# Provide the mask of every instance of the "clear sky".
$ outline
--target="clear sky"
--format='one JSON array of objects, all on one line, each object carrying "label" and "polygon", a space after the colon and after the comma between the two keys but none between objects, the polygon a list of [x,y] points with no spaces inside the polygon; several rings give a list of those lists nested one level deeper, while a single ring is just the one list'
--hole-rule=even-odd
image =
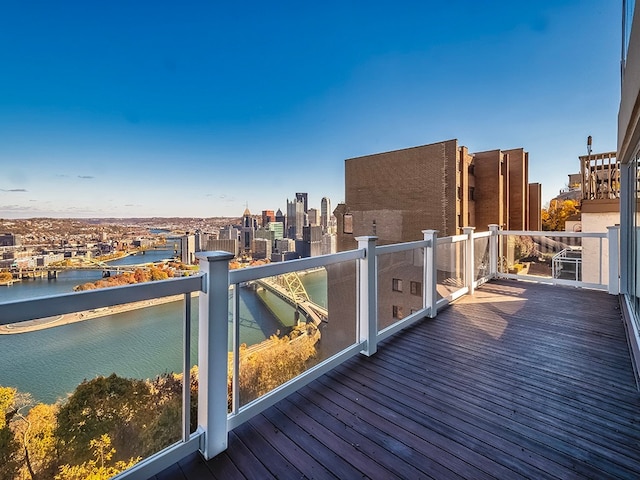
[{"label": "clear sky", "polygon": [[586,153],[586,137],[592,134],[594,152],[615,150],[619,84],[621,1],[597,0],[299,1],[68,1],[6,1],[0,13],[0,218],[59,217],[241,216],[246,204],[252,212],[282,208],[298,192],[308,192],[310,207],[320,208],[321,197],[328,196],[334,206],[344,198],[344,159],[456,138],[471,151],[524,147],[530,154],[529,182],[542,182],[545,202],[567,183],[567,174],[579,171],[577,156]]}]

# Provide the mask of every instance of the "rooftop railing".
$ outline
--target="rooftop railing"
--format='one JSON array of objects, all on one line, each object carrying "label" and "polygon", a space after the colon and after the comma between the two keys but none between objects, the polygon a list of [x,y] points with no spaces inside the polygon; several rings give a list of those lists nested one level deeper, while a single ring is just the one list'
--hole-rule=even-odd
[{"label": "rooftop railing", "polygon": [[[197,254],[201,272],[196,276],[0,304],[0,326],[44,317],[97,309],[125,303],[175,295],[183,295],[183,336],[182,421],[180,439],[120,474],[117,478],[148,478],[197,450],[208,460],[226,449],[229,431],[355,355],[373,355],[380,342],[425,317],[436,317],[438,310],[493,278],[524,279],[560,285],[603,289],[618,294],[618,229],[612,226],[607,233],[588,233],[503,231],[493,224],[489,231],[476,233],[470,226],[460,235],[438,238],[435,230],[425,230],[423,240],[400,244],[376,246],[376,237],[358,237],[358,249],[340,253],[229,271],[230,254],[223,252],[201,252]],[[256,377],[250,366],[260,352],[276,352],[280,339],[268,339],[264,345],[251,347],[240,326],[243,321],[243,295],[247,292],[257,295],[271,295],[288,304],[293,314],[278,319],[287,335],[283,348],[290,348],[296,356],[305,349],[313,353],[293,360],[302,367],[291,376],[274,374],[268,379]],[[191,417],[191,337],[191,295],[198,295],[198,358],[197,423]],[[552,269],[554,254],[576,247],[580,253],[581,273],[568,279],[555,275]],[[320,277],[320,292],[307,292],[301,280],[306,274]]]}]

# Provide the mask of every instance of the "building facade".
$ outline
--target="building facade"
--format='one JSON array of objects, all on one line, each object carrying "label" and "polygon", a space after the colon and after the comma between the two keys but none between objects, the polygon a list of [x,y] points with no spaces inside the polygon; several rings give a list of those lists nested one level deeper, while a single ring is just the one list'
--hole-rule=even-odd
[{"label": "building facade", "polygon": [[621,69],[622,81],[621,101],[618,116],[618,135],[617,156],[620,166],[620,287],[624,300],[622,306],[636,374],[640,371],[640,199],[639,187],[640,183],[640,11],[632,1],[622,3],[632,8],[623,10],[622,49]]},{"label": "building facade", "polygon": [[337,206],[334,213],[337,223],[337,247],[339,251],[355,248],[355,237],[363,235],[376,235],[380,244],[396,243],[422,239],[422,230],[435,229],[442,236],[460,234],[464,226],[474,226],[478,230],[487,230],[489,224],[500,224],[506,229],[529,230],[532,206],[537,213],[533,218],[539,217],[541,195],[530,198],[531,187],[528,182],[528,153],[521,148],[508,150],[495,150],[471,154],[465,146],[459,146],[457,139],[432,144],[349,159],[345,161],[345,203]]}]

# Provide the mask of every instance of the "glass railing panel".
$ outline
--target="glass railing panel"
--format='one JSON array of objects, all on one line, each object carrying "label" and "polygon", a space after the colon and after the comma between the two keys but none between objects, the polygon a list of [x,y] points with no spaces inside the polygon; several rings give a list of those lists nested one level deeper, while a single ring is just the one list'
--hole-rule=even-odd
[{"label": "glass railing panel", "polygon": [[474,280],[476,281],[488,276],[490,273],[490,236],[486,236],[473,239],[474,245]]},{"label": "glass railing panel", "polygon": [[[179,441],[182,435],[182,388],[184,295],[179,295],[31,320],[0,327],[0,356],[3,360],[0,369],[0,386],[14,389],[20,412],[10,417],[11,429],[26,438],[34,473],[40,478],[51,478],[66,469],[75,468],[90,474],[90,462],[99,453],[111,456],[105,464],[120,470]],[[197,298],[192,298],[191,337],[197,338]],[[191,359],[197,359],[197,341],[191,341]],[[196,415],[194,410],[192,417],[194,427]]]},{"label": "glass railing panel", "polygon": [[506,273],[528,275],[551,278],[555,277],[576,280],[576,275],[580,276],[580,270],[576,260],[580,258],[581,238],[577,237],[567,237],[550,234],[548,235],[504,235],[501,239],[499,258],[499,272]]},{"label": "glass railing panel", "polygon": [[[356,313],[356,270],[354,261],[350,261],[307,270],[297,271],[282,275],[264,277],[238,285],[239,299],[239,341],[237,383],[237,407],[241,407],[266,394],[324,360],[357,342]],[[233,288],[230,292],[230,302],[236,303]],[[233,348],[233,331],[231,327],[230,352]],[[231,392],[233,370],[233,366],[229,371]],[[233,398],[230,398],[230,410],[233,410]],[[233,365],[233,357],[230,353],[230,365]],[[233,303],[229,309],[233,313]]]},{"label": "glass railing panel", "polygon": [[436,254],[437,272],[437,299],[446,298],[464,287],[465,277],[465,242],[462,241],[454,243],[444,243],[438,242]]},{"label": "glass railing panel", "polygon": [[377,255],[377,266],[378,276],[377,280],[378,300],[378,332],[400,321],[407,316],[423,308],[424,255],[424,248],[415,248],[406,251]]},{"label": "glass railing panel", "polygon": [[536,232],[531,235],[501,235],[499,239],[499,272],[553,279],[568,280],[592,284],[605,285],[608,281],[608,241],[604,233],[586,233],[572,234],[563,232],[543,234]]}]

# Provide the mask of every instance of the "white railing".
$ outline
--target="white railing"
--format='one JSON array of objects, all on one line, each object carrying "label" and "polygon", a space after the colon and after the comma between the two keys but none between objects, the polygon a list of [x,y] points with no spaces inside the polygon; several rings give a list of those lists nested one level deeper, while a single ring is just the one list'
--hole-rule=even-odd
[{"label": "white railing", "polygon": [[564,249],[552,257],[552,278],[561,278],[568,275],[572,277],[576,281],[580,281],[582,277],[581,273],[582,259],[582,246],[571,246]]},{"label": "white railing", "polygon": [[[475,233],[473,228],[465,228],[463,235],[439,238],[436,231],[424,230],[424,240],[400,244],[376,246],[376,237],[358,237],[358,249],[341,253],[230,271],[227,264],[233,256],[225,252],[201,252],[197,254],[201,273],[196,276],[0,304],[0,325],[178,294],[184,295],[184,360],[182,438],[180,442],[144,460],[121,474],[117,478],[148,478],[198,449],[208,460],[226,449],[229,431],[348,359],[359,354],[372,355],[377,351],[378,343],[419,320],[436,317],[438,310],[492,278],[510,278],[594,288],[608,288],[610,293],[618,293],[618,229],[613,227],[605,234],[503,231],[493,224],[488,232]],[[344,272],[353,272],[353,283],[347,282],[347,297],[352,300],[355,313],[346,315],[354,336],[336,351],[332,351],[311,368],[260,397],[243,403],[239,396],[240,354],[240,290],[254,282],[268,277],[323,268],[333,274],[327,279],[328,288],[344,288]],[[515,236],[528,238],[533,245],[550,243],[544,240],[552,237],[590,239],[596,242],[600,265],[604,256],[603,241],[607,241],[608,275],[604,275],[601,267],[598,282],[583,282],[522,273],[508,273],[509,262],[517,259],[510,243]],[[192,434],[189,427],[190,383],[190,299],[193,292],[199,292],[198,383],[198,429]],[[407,315],[398,315],[382,325],[381,318],[388,314],[395,299],[410,298],[416,307]],[[328,299],[328,325],[338,315]],[[228,387],[229,365],[232,379],[231,400]],[[400,277],[409,265],[410,278]],[[385,289],[397,296],[387,298],[382,293]],[[228,345],[230,333],[233,340],[230,357]],[[406,292],[404,284],[408,279],[412,287]]]},{"label": "white railing", "polygon": [[[491,229],[492,238],[497,238],[497,246],[492,247],[497,250],[491,254],[497,256],[495,276],[501,278],[526,280],[552,284],[606,290],[613,295],[619,293],[619,227],[608,227],[608,232],[566,232],[544,231],[504,231],[493,225]],[[570,275],[559,275],[561,265],[568,266],[570,261],[574,267]],[[562,251],[574,253],[563,257]]]}]

